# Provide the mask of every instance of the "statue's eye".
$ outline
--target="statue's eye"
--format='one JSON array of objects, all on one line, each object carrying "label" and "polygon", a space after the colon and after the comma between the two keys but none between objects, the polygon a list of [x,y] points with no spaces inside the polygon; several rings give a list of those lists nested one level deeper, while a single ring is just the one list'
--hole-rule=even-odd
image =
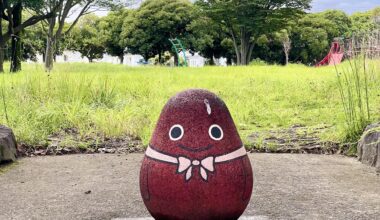
[{"label": "statue's eye", "polygon": [[218,125],[216,124],[214,124],[210,126],[209,131],[209,136],[214,140],[218,140],[218,141],[222,139],[223,137],[223,132],[222,128]]},{"label": "statue's eye", "polygon": [[169,136],[171,140],[176,141],[182,138],[184,133],[184,130],[182,126],[178,124],[171,126],[169,133]]}]

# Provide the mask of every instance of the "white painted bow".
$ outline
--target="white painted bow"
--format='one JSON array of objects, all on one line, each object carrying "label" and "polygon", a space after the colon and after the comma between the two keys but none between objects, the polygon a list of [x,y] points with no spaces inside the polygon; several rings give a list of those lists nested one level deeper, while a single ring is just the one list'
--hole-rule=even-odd
[{"label": "white painted bow", "polygon": [[243,145],[238,149],[229,153],[217,156],[210,156],[203,159],[201,161],[197,160],[192,160],[182,156],[178,156],[178,157],[163,153],[158,151],[154,149],[149,145],[146,151],[145,155],[150,158],[160,161],[172,164],[177,164],[177,173],[181,173],[186,172],[185,177],[186,181],[190,180],[192,176],[192,170],[193,166],[199,166],[200,174],[203,180],[207,181],[208,177],[208,172],[214,172],[215,168],[214,167],[215,164],[231,161],[237,159],[246,155],[247,153]]},{"label": "white painted bow", "polygon": [[203,180],[207,181],[208,176],[208,172],[213,172],[214,170],[214,157],[210,156],[200,161],[198,160],[191,160],[185,157],[179,157],[178,160],[178,168],[176,172],[181,173],[186,171],[185,177],[186,181],[190,180],[192,176],[192,170],[193,166],[199,166],[200,172],[200,174],[203,179]]}]

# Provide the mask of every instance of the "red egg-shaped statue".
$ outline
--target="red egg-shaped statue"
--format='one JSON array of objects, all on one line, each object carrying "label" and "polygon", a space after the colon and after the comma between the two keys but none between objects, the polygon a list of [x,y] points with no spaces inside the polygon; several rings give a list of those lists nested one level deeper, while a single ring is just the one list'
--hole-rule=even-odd
[{"label": "red egg-shaped statue", "polygon": [[145,154],[140,173],[140,188],[144,203],[152,216],[156,219],[185,219],[196,220],[219,219],[237,219],[241,216],[249,202],[252,193],[253,179],[251,164],[232,118],[227,107],[223,101],[214,94],[206,90],[193,89],[181,92],[170,99],[162,111]]}]

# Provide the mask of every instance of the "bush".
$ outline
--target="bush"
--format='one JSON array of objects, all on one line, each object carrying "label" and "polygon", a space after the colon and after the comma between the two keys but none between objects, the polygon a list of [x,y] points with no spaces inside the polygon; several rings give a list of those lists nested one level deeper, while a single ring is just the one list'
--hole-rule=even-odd
[{"label": "bush", "polygon": [[259,58],[255,58],[257,59],[253,59],[249,64],[251,66],[264,66],[268,65],[267,63]]}]

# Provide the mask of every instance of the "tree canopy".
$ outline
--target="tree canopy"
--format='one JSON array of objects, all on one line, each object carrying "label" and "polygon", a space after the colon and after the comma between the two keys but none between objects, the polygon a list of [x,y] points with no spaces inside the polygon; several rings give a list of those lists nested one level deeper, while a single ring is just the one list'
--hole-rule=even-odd
[{"label": "tree canopy", "polygon": [[226,29],[222,27],[207,16],[203,15],[199,8],[195,7],[194,11],[195,17],[192,21],[188,26],[187,29],[191,34],[189,34],[188,39],[189,43],[191,44],[195,51],[199,52],[203,56],[208,59],[208,64],[213,66],[215,57],[217,59],[223,57],[227,58],[229,64],[231,63],[233,58],[235,58],[234,50],[232,42],[229,37]]},{"label": "tree canopy", "polygon": [[121,45],[127,48],[127,52],[137,54],[141,54],[146,60],[150,57],[157,55],[161,56],[164,51],[170,51],[171,49],[170,38],[175,38],[186,39],[188,34],[186,30],[187,25],[192,21],[192,4],[186,0],[146,0],[137,10],[131,11],[124,21],[123,30],[121,34],[122,39]]},{"label": "tree canopy", "polygon": [[[11,65],[11,72],[17,71],[21,69],[21,42],[19,33],[28,27],[34,25],[39,22],[51,17],[55,14],[58,7],[53,7],[45,12],[38,15],[34,14],[24,21],[22,21],[22,14],[23,8],[35,9],[43,6],[44,1],[40,0],[27,0],[23,1],[19,0],[10,0],[6,1],[0,1],[0,20],[1,18],[0,27],[0,72],[4,72],[3,65],[5,56],[4,51],[5,46],[9,40],[12,40]],[[4,25],[8,25],[5,29]]]},{"label": "tree canopy", "polygon": [[272,32],[282,27],[291,19],[302,14],[305,9],[309,9],[311,0],[276,0],[272,1],[254,0],[247,0],[243,1],[237,0],[200,0],[196,2],[201,7],[205,14],[213,20],[226,28],[233,42],[237,59],[237,63],[244,65],[248,64],[251,58],[252,52],[254,48],[254,39],[263,34]]},{"label": "tree canopy", "polygon": [[67,48],[77,51],[81,53],[82,57],[87,57],[90,63],[95,59],[99,59],[103,58],[103,54],[105,53],[105,47],[99,35],[99,28],[98,26],[100,19],[94,15],[90,14],[85,16],[79,21],[77,26],[73,29],[70,35],[73,41]]},{"label": "tree canopy", "polygon": [[123,62],[124,53],[125,49],[125,46],[123,46],[123,42],[121,36],[123,29],[123,25],[124,21],[128,15],[129,11],[125,9],[122,9],[117,11],[109,13],[109,15],[99,20],[98,25],[98,36],[105,47],[107,53],[113,56],[118,56],[122,65]]},{"label": "tree canopy", "polygon": [[[7,50],[0,50],[0,71],[2,71],[3,62],[5,58],[11,61],[11,70],[16,71],[20,68],[22,59],[36,60],[38,54],[43,55],[47,69],[52,68],[54,57],[66,50],[78,51],[91,61],[102,57],[104,53],[119,57],[120,63],[123,63],[124,53],[140,54],[147,60],[151,58],[157,63],[166,63],[173,54],[170,38],[179,38],[190,53],[198,53],[207,59],[207,64],[213,65],[215,60],[222,57],[227,58],[227,64],[247,65],[253,60],[259,59],[269,63],[287,64],[289,62],[301,62],[312,66],[326,55],[334,38],[349,39],[354,35],[364,34],[380,28],[380,7],[367,12],[360,12],[349,15],[339,10],[329,10],[318,13],[307,13],[311,0],[202,0],[193,1],[185,0],[146,0],[136,9],[122,7],[131,4],[132,0],[25,0],[0,1],[1,26],[0,31],[0,47]],[[101,8],[106,8],[112,11],[106,16],[99,18],[92,13]],[[70,23],[66,20],[71,13],[73,15]]]}]

